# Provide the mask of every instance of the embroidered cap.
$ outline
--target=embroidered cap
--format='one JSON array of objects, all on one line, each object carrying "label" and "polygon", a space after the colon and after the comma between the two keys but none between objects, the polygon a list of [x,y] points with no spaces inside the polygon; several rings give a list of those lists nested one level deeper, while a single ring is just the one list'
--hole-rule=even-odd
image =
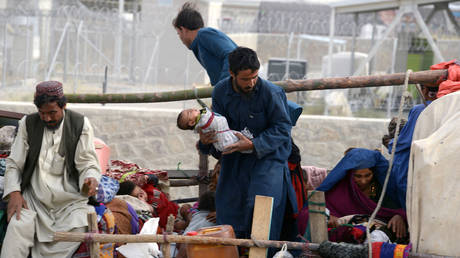
[{"label": "embroidered cap", "polygon": [[56,96],[60,98],[64,96],[62,83],[57,81],[44,81],[37,84],[36,88],[35,97],[41,96],[44,95],[52,96]]}]

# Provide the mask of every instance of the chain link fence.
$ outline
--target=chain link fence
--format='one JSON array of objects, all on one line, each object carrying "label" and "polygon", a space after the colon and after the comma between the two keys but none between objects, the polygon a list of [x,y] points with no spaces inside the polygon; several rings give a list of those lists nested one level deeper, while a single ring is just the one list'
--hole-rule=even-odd
[{"label": "chain link fence", "polygon": [[[192,53],[181,44],[171,23],[184,1],[161,0],[155,1],[124,0],[124,5],[120,5],[119,1],[97,0],[53,0],[23,1],[9,1],[6,7],[0,10],[0,33],[1,87],[3,92],[10,92],[1,98],[29,99],[36,81],[51,79],[63,81],[67,87],[65,92],[82,93],[102,92],[107,70],[108,92],[133,92],[190,89],[195,84],[204,84],[206,77],[205,72],[196,61]],[[262,2],[258,5],[239,6],[228,1],[224,1],[215,20],[211,19],[213,10],[206,1],[199,1],[198,6],[209,24],[214,24],[240,44],[256,49],[263,64],[261,74],[272,80],[312,78],[324,78],[328,60],[330,19],[331,8],[326,5],[306,3]],[[290,98],[304,105],[307,113],[380,117],[390,117],[398,105],[401,93],[399,87],[384,87],[364,90],[344,90],[290,94]],[[385,29],[395,16],[394,9],[375,13],[360,13],[356,20],[353,14],[337,15],[333,53],[335,66],[332,76],[349,76],[383,34]],[[405,15],[402,22],[390,38],[384,41],[380,50],[372,61],[367,65],[363,74],[380,74],[405,71],[407,67],[417,70],[427,69],[434,61],[430,46],[421,34],[412,16]],[[443,11],[435,13],[429,24],[429,28],[445,58],[450,60],[460,55],[459,33]],[[424,18],[430,15],[432,6],[419,8]],[[278,69],[275,73],[269,63],[274,63],[288,60],[289,65],[278,63]],[[356,52],[356,59],[352,63],[350,58],[353,45]],[[407,108],[420,101],[415,95]],[[352,37],[354,33],[358,36],[354,44]],[[332,111],[332,106],[338,106],[337,111]]]}]

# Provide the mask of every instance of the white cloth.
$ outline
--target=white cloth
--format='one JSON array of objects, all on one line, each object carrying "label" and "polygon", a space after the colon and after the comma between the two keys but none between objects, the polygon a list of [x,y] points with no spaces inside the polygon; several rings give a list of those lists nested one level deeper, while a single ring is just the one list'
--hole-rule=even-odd
[{"label": "white cloth", "polygon": [[[211,131],[216,131],[217,142],[213,143],[214,147],[219,151],[223,151],[227,146],[235,143],[239,141],[238,137],[235,134],[236,131],[231,130],[228,125],[227,121],[225,117],[213,112],[206,107],[206,112],[202,113],[200,118],[195,127],[195,131],[201,129],[205,133]],[[253,138],[250,132],[243,134],[247,137],[251,139]],[[209,121],[213,116],[213,119],[208,126],[206,126]],[[244,151],[243,153],[251,153],[252,150],[248,151]],[[207,127],[203,129],[202,127]]]},{"label": "white cloth", "polygon": [[460,254],[460,234],[460,225],[456,216],[460,213],[460,189],[458,185],[460,178],[460,92],[455,92],[442,97],[434,101],[420,114],[414,131],[409,164],[406,200],[410,237],[414,252],[440,255],[445,256],[455,256]]},{"label": "white cloth", "polygon": [[[59,156],[58,151],[61,140],[63,124],[62,122],[60,127],[54,131],[45,127],[43,135],[42,144],[37,163],[31,179],[31,186],[23,192],[23,196],[29,208],[36,213],[35,226],[36,242],[51,242],[55,231],[69,231],[73,229],[87,226],[87,213],[95,210],[92,206],[87,205],[88,199],[80,193],[73,182],[69,182],[69,176],[64,163],[64,157]],[[4,197],[8,198],[11,192],[20,190],[21,177],[29,147],[27,141],[26,121],[25,117],[19,121],[18,133],[12,147],[11,153],[6,162],[5,186]],[[85,116],[82,133],[77,145],[74,159],[76,168],[79,173],[79,184],[80,190],[86,177],[94,177],[99,181],[101,174],[93,141],[93,129]],[[15,257],[13,256],[4,256],[4,250],[8,249],[7,245],[3,245],[2,252],[2,257]],[[7,230],[6,239],[12,230],[10,225]],[[53,254],[42,254],[50,258]],[[26,226],[17,225],[21,228]]]},{"label": "white cloth", "polygon": [[[128,258],[160,258],[160,253],[159,248],[157,243],[128,243],[117,248],[117,250],[124,256]],[[143,226],[141,230],[140,235],[147,234],[156,234],[158,228],[159,218],[157,217],[155,218],[150,218]]]}]

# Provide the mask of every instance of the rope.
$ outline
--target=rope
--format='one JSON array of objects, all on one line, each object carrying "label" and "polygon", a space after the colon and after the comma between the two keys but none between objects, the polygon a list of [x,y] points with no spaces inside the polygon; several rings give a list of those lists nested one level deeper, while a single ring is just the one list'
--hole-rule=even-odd
[{"label": "rope", "polygon": [[258,240],[256,240],[251,234],[251,239],[254,243],[255,246],[261,248],[265,246]]},{"label": "rope", "polygon": [[323,202],[316,202],[308,201],[309,206],[310,204],[313,205],[324,207],[327,205]]},{"label": "rope", "polygon": [[321,210],[316,210],[310,209],[310,205],[316,205],[314,206],[324,207],[326,206],[325,202],[316,202],[310,201],[310,198],[318,191],[314,190],[309,194],[311,195],[307,196],[307,200],[309,207],[309,213],[314,213],[321,214],[327,217],[329,217],[327,213],[325,211]]},{"label": "rope", "polygon": [[196,87],[194,87],[194,91],[195,97],[197,101],[202,108],[208,108],[208,107],[198,96],[198,88]]},{"label": "rope", "polygon": [[318,191],[314,190],[312,191],[311,191],[310,195],[307,196],[307,201],[309,201],[309,199]]},{"label": "rope", "polygon": [[321,214],[327,217],[327,213],[325,211],[313,210],[309,210],[309,213],[314,213]]},{"label": "rope", "polygon": [[96,233],[90,232],[92,233],[89,233],[85,234],[85,236],[84,240],[86,243],[90,243],[93,242],[94,236]]},{"label": "rope", "polygon": [[402,96],[400,103],[395,135],[391,156],[390,160],[389,165],[380,197],[376,207],[371,216],[366,227],[366,237],[368,240],[368,254],[370,258],[372,258],[372,243],[370,240],[370,230],[369,228],[376,216],[376,215],[381,207],[386,191],[388,182],[392,167],[397,146],[399,135],[400,123],[401,125],[402,111],[408,91],[407,93],[409,77],[413,70],[410,69],[406,71],[405,79],[404,84],[403,98]]}]

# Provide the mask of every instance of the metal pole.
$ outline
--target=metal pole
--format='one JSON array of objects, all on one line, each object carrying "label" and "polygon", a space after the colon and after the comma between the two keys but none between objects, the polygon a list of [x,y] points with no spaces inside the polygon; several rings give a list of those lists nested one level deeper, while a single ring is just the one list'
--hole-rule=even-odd
[{"label": "metal pole", "polygon": [[292,41],[294,34],[295,33],[291,32],[288,39],[288,44],[286,56],[286,61],[285,74],[283,79],[285,80],[289,79],[290,67],[290,50]]},{"label": "metal pole", "polygon": [[301,56],[301,44],[303,40],[302,40],[300,36],[298,36],[297,46],[297,50],[296,59],[300,60]]},{"label": "metal pole", "polygon": [[447,2],[446,4],[445,11],[449,19],[454,26],[455,28],[456,33],[460,36],[460,26],[457,22],[456,19],[452,13],[452,12],[448,6]]},{"label": "metal pole", "polygon": [[115,66],[114,73],[115,71],[117,77],[120,77],[121,68],[120,70],[121,63],[122,53],[121,55],[122,49],[122,32],[123,22],[124,4],[124,0],[118,0],[118,25],[117,36],[115,42],[115,56],[114,54],[115,59],[114,62]]},{"label": "metal pole", "polygon": [[384,41],[390,34],[395,28],[397,24],[399,24],[400,21],[404,13],[406,13],[406,9],[404,8],[400,8],[397,14],[394,19],[390,25],[386,30],[385,33],[382,38],[378,40],[376,44],[373,46],[368,55],[365,61],[361,63],[358,67],[358,69],[354,72],[354,76],[360,74],[365,67],[368,62],[373,58]]},{"label": "metal pole", "polygon": [[150,72],[152,64],[153,64],[156,53],[159,46],[159,35],[156,35],[155,38],[155,45],[148,63],[147,70],[143,80],[143,83],[142,83],[144,86],[147,80],[150,75]]},{"label": "metal pole", "polygon": [[70,38],[68,37],[66,37],[66,43],[64,49],[64,59],[63,68],[64,72],[63,77],[63,81],[66,82],[67,80],[68,65],[69,59]]},{"label": "metal pole", "polygon": [[25,53],[24,70],[24,74],[23,87],[24,85],[25,87],[28,74],[28,66],[30,54],[31,45],[30,42],[31,42],[30,37],[31,32],[29,26],[29,16],[27,16],[26,21],[26,31],[27,29],[26,37],[26,49]]},{"label": "metal pole", "polygon": [[[394,73],[395,71],[396,59],[398,44],[398,38],[394,38],[393,43],[392,60],[391,69],[391,73]],[[387,98],[387,118],[391,118],[391,110],[393,97],[394,87],[391,87]]]},{"label": "metal pole", "polygon": [[[374,12],[374,18],[372,26],[371,47],[372,46],[373,46],[375,42],[377,26],[376,25],[377,16],[377,12]],[[375,62],[375,58],[373,57],[372,57],[369,63],[369,68],[368,75],[371,75],[374,69]]]},{"label": "metal pole", "polygon": [[419,25],[422,30],[423,33],[426,37],[435,55],[439,62],[441,62],[445,60],[435,42],[431,34],[430,33],[428,28],[423,20],[422,16],[421,15],[418,10],[416,5],[413,5],[413,9],[412,10],[416,19],[417,24]]},{"label": "metal pole", "polygon": [[105,61],[112,65],[113,65],[112,61],[107,57],[106,57],[102,51],[97,48],[98,47],[93,44],[95,43],[93,43],[83,35],[78,36],[82,39],[91,47],[99,54],[99,56],[103,57]]},{"label": "metal pole", "polygon": [[[97,33],[97,47],[95,46],[96,47],[92,47],[97,51],[98,49],[102,49],[102,42],[103,40],[102,33]],[[101,65],[102,61],[101,60],[101,56],[99,53],[97,60],[97,64],[100,65]],[[109,60],[108,57],[107,60]]]},{"label": "metal pole", "polygon": [[329,59],[328,63],[327,76],[330,77],[332,76],[332,57],[334,40],[335,28],[335,8],[332,8],[331,11],[329,35],[329,44],[328,53]]},{"label": "metal pole", "polygon": [[51,62],[50,67],[49,69],[45,80],[49,80],[52,73],[54,69],[55,63],[60,49],[62,45],[64,39],[66,35],[67,30],[70,24],[69,21],[67,21],[63,29],[63,31],[54,55]]},{"label": "metal pole", "polygon": [[136,27],[137,29],[137,16],[138,18],[137,11],[137,1],[135,1],[134,4],[133,20],[132,24],[131,39],[131,46],[130,61],[129,80],[133,83],[135,83],[134,68],[135,67],[136,55],[137,32]]},{"label": "metal pole", "polygon": [[105,94],[107,93],[107,79],[108,67],[106,64],[105,68],[104,77],[103,85],[103,89],[102,93]]},{"label": "metal pole", "polygon": [[[187,51],[186,58],[186,64],[185,77],[184,86],[184,90],[186,90],[186,88],[189,84],[190,76],[190,51]],[[185,102],[183,102],[183,109],[185,109]]]},{"label": "metal pole", "polygon": [[7,68],[8,62],[8,57],[7,42],[7,38],[8,34],[7,29],[8,23],[6,23],[4,27],[3,44],[3,55],[2,74],[2,87],[5,87],[6,85]]},{"label": "metal pole", "polygon": [[358,18],[358,13],[354,13],[354,18],[353,29],[352,34],[353,32],[351,51],[351,59],[350,72],[350,76],[353,75],[355,67],[355,59],[356,41],[357,32]]},{"label": "metal pole", "polygon": [[430,22],[434,15],[438,10],[438,9],[437,5],[434,5],[434,7],[430,12],[425,21],[426,21],[426,25],[427,24]]},{"label": "metal pole", "polygon": [[[87,63],[88,49],[88,44],[83,44],[83,58],[81,64],[82,69],[83,69],[82,76],[83,80],[87,79],[85,78],[87,73],[87,68],[85,64]],[[83,32],[87,39],[88,38],[89,38],[88,34],[88,30],[86,30]]]},{"label": "metal pole", "polygon": [[77,29],[76,46],[75,56],[74,75],[74,84],[73,91],[75,95],[77,89],[77,85],[79,73],[79,46],[81,30],[83,25],[83,21],[80,21],[80,22]]}]

